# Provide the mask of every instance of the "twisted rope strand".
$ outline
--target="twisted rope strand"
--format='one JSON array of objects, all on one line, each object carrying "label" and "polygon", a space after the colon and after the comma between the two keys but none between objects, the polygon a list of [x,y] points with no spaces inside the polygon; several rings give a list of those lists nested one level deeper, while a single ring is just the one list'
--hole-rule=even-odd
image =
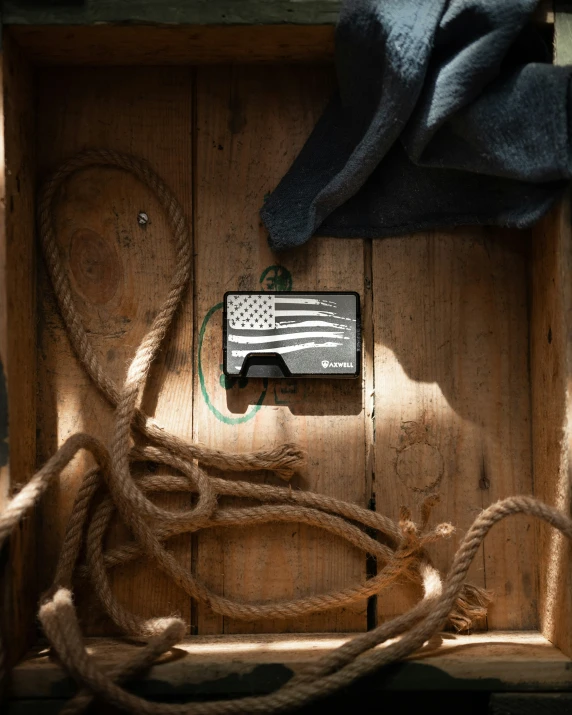
[{"label": "twisted rope strand", "polygon": [[[184,622],[178,619],[173,619],[159,635],[151,637],[145,646],[137,650],[131,658],[108,672],[107,677],[117,682],[123,682],[131,679],[149,669],[159,657],[176,645],[184,636],[186,628]],[[59,715],[75,715],[84,711],[90,706],[94,698],[92,692],[87,688],[83,688],[64,706]]]}]

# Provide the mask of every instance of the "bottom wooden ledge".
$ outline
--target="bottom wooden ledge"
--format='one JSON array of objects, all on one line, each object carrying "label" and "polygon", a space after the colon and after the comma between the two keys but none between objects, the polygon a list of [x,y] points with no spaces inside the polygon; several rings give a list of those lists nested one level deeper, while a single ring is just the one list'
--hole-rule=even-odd
[{"label": "bottom wooden ledge", "polygon": [[[488,632],[465,636],[443,635],[441,643],[430,646],[412,658],[362,682],[365,690],[416,691],[435,690],[442,691],[462,690],[494,692],[555,691],[572,691],[572,661],[537,632]],[[268,635],[240,635],[188,638],[150,670],[146,678],[132,682],[130,689],[140,695],[159,699],[163,697],[211,697],[269,692],[286,682],[297,671],[348,640],[352,635],[328,634],[272,634]],[[50,655],[48,648],[40,644],[14,669],[12,681],[12,698],[17,700],[64,699],[75,693],[75,686]],[[136,646],[126,640],[107,638],[87,639],[89,649],[105,670],[124,660]]]}]

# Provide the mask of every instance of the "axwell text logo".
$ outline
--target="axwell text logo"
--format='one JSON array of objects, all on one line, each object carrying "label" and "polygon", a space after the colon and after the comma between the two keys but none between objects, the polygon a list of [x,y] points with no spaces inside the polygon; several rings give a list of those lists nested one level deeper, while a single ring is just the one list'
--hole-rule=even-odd
[{"label": "axwell text logo", "polygon": [[331,368],[354,368],[353,362],[332,362],[328,360],[321,360],[321,364],[324,369]]}]

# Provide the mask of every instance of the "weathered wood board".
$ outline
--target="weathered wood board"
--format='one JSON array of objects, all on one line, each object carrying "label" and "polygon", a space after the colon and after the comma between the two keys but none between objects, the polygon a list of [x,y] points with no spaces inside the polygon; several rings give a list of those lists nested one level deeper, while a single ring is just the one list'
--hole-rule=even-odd
[{"label": "weathered wood board", "polygon": [[[572,322],[572,235],[570,229],[570,198],[561,203],[534,230],[532,272],[531,348],[534,474],[535,496],[569,513],[572,505],[571,492],[571,410],[570,377],[572,373],[572,346],[570,337]],[[572,547],[564,538],[546,525],[538,524],[538,560],[540,567],[539,615],[541,632],[567,654],[572,655]]]},{"label": "weathered wood board", "polygon": [[[572,372],[572,244],[570,194],[534,228],[531,279],[531,356],[534,476],[535,496],[569,513],[572,508],[572,434],[571,430],[572,402],[570,379]],[[572,652],[572,545],[548,526],[538,524],[538,560],[540,564],[539,616],[542,633],[570,656]],[[555,64],[569,64],[572,58],[572,7],[569,2],[559,1],[555,29]]]},{"label": "weathered wood board", "polygon": [[[58,25],[122,24],[173,24],[224,25],[243,24],[247,25],[284,23],[307,25],[332,24],[337,21],[342,0],[243,0],[239,4],[234,0],[217,0],[213,2],[198,2],[194,0],[179,0],[175,2],[165,2],[161,0],[84,0],[80,3],[51,4],[31,3],[26,0],[5,0],[3,4],[4,22],[8,24]],[[536,13],[536,20],[543,22],[553,22],[553,0],[541,0]]]},{"label": "weathered wood board", "polygon": [[[89,169],[72,176],[64,187],[56,212],[58,243],[77,303],[90,338],[109,375],[121,385],[129,361],[165,296],[174,266],[174,252],[165,218],[155,197],[131,175],[112,169]],[[43,179],[61,161],[86,148],[103,147],[131,153],[146,159],[171,187],[191,221],[191,146],[192,90],[190,69],[116,69],[105,71],[94,69],[40,71],[38,86],[38,173]],[[112,428],[112,413],[73,355],[46,277],[42,271],[39,287],[39,453],[41,463],[72,433],[82,430],[107,439]],[[193,323],[192,290],[187,296],[147,389],[143,407],[168,429],[187,438],[192,435],[192,385]],[[146,616],[177,612],[190,620],[190,599],[152,565],[118,569],[112,576],[117,597],[128,607]],[[64,473],[46,500],[41,533],[43,586],[49,583],[69,513],[87,457],[79,456]],[[110,632],[110,623],[98,621],[97,608],[84,611],[92,632]],[[190,567],[191,547],[187,537],[172,542],[176,555]],[[185,505],[186,497],[170,496],[162,500],[173,507]],[[148,224],[141,225],[137,218],[141,211],[149,216]]]},{"label": "weathered wood board", "polygon": [[[359,689],[363,693],[373,690],[386,692],[425,691],[489,691],[527,692],[541,687],[546,691],[572,691],[572,661],[537,632],[525,632],[490,632],[464,636],[445,634],[441,642],[436,641],[384,674],[360,682]],[[146,677],[133,683],[132,687],[140,695],[162,699],[165,695],[185,697],[219,697],[232,691],[235,695],[267,692],[348,641],[351,635],[341,634],[291,634],[200,636],[185,639],[178,647],[178,657],[166,659],[152,668]],[[42,644],[31,651],[14,672],[13,693],[17,699],[70,696],[75,686],[48,654]],[[104,670],[120,663],[135,650],[135,645],[115,639],[91,639],[87,645]]]},{"label": "weathered wood board", "polygon": [[[315,62],[332,63],[334,55],[334,25],[223,25],[203,26],[189,25],[177,26],[155,25],[133,26],[95,24],[97,25],[51,26],[48,33],[43,26],[13,25],[7,29],[35,63],[45,65],[86,65],[91,66],[140,65],[174,65],[273,62]],[[273,3],[264,2],[268,7]]]},{"label": "weathered wood board", "polygon": [[[34,245],[34,160],[33,79],[31,67],[14,43],[7,41],[0,56],[0,73],[2,89],[0,136],[0,154],[3,158],[0,182],[0,513],[14,493],[29,480],[34,472],[36,448],[36,382],[35,277],[36,255]],[[31,514],[13,533],[0,554],[0,627],[9,662],[13,662],[23,654],[35,636],[35,613],[38,590],[36,574],[36,518]]]},{"label": "weathered wood board", "polygon": [[[197,72],[197,123],[195,213],[197,365],[194,398],[194,437],[214,447],[243,451],[294,440],[308,452],[307,472],[292,485],[366,505],[368,489],[365,466],[366,438],[362,380],[272,380],[226,381],[222,374],[221,303],[225,290],[364,290],[364,254],[363,241],[320,239],[282,257],[270,253],[258,212],[266,193],[272,190],[302,146],[332,90],[332,74],[329,69],[284,67],[263,68],[200,68]],[[248,601],[280,600],[329,591],[360,581],[365,577],[365,558],[329,536],[307,527],[292,524],[199,533],[196,574],[220,594]],[[349,608],[281,622],[237,622],[216,617],[204,605],[198,605],[198,633],[283,630],[306,631],[363,630],[366,626],[366,601]]]},{"label": "weathered wood board", "polygon": [[[377,510],[398,519],[401,505],[411,508],[415,521],[420,519],[420,504],[430,494],[439,494],[440,502],[433,512],[432,524],[449,521],[458,529],[454,537],[429,548],[437,566],[446,571],[462,535],[483,507],[512,494],[532,493],[526,271],[526,233],[504,240],[502,232],[471,229],[376,241],[373,246],[373,328],[375,347],[375,489]],[[469,573],[471,582],[492,590],[496,597],[487,622],[491,628],[530,628],[536,625],[537,570],[531,521],[520,517],[500,524],[488,537]],[[420,595],[412,591],[406,599],[403,589],[378,599],[379,618],[387,618],[405,610]]]}]

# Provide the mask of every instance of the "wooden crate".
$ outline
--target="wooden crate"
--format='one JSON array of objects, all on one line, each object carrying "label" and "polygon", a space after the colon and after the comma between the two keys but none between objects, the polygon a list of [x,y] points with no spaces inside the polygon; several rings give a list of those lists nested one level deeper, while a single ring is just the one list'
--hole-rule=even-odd
[{"label": "wooden crate", "polygon": [[[108,438],[112,415],[72,353],[37,247],[33,212],[37,185],[60,161],[87,147],[105,147],[145,157],[174,190],[192,225],[194,281],[147,390],[145,408],[176,434],[220,448],[247,451],[293,439],[308,451],[308,467],[295,486],[346,499],[395,518],[406,504],[416,519],[428,493],[441,494],[433,519],[455,523],[457,536],[432,548],[435,564],[445,570],[464,531],[483,507],[512,494],[532,494],[563,509],[570,509],[570,382],[572,375],[572,237],[568,200],[530,232],[468,228],[379,241],[319,238],[287,254],[272,254],[257,211],[304,144],[336,82],[331,59],[336,3],[284,2],[279,14],[270,3],[246,3],[239,18],[229,3],[211,3],[199,11],[183,3],[178,15],[146,15],[125,26],[118,2],[105,22],[74,5],[51,14],[14,1],[4,11],[2,225],[0,237],[0,408],[0,505],[76,430]],[[446,639],[443,649],[400,666],[391,677],[367,687],[394,690],[572,691],[572,555],[568,543],[529,518],[503,521],[489,536],[470,570],[470,580],[496,595],[482,633]],[[131,177],[106,169],[89,169],[71,179],[57,212],[58,240],[90,338],[117,382],[164,296],[175,258],[157,199]],[[145,616],[178,612],[189,622],[188,657],[156,667],[138,692],[190,696],[267,691],[319,654],[410,607],[420,595],[403,587],[355,606],[295,620],[247,622],[220,617],[203,604],[192,602],[151,565],[114,571],[113,585],[123,604]],[[227,289],[259,290],[274,286],[299,290],[357,290],[363,305],[364,365],[362,381],[225,381],[221,371],[221,299]],[[270,525],[256,528],[215,530],[176,540],[176,556],[218,593],[255,602],[328,591],[366,578],[373,565],[335,538],[301,525]],[[72,687],[37,639],[36,608],[39,594],[50,582],[64,529],[87,457],[78,457],[3,551],[2,620],[14,664],[33,646],[14,671],[12,693],[15,703],[57,707]],[[93,649],[111,664],[128,650],[88,592],[80,593],[80,613]],[[557,62],[566,57],[567,14],[556,15]],[[552,9],[543,4],[539,20],[553,23]],[[184,497],[170,497],[163,504],[184,505]],[[143,210],[151,220],[142,227],[137,218]],[[247,13],[252,4],[259,24]]]}]

